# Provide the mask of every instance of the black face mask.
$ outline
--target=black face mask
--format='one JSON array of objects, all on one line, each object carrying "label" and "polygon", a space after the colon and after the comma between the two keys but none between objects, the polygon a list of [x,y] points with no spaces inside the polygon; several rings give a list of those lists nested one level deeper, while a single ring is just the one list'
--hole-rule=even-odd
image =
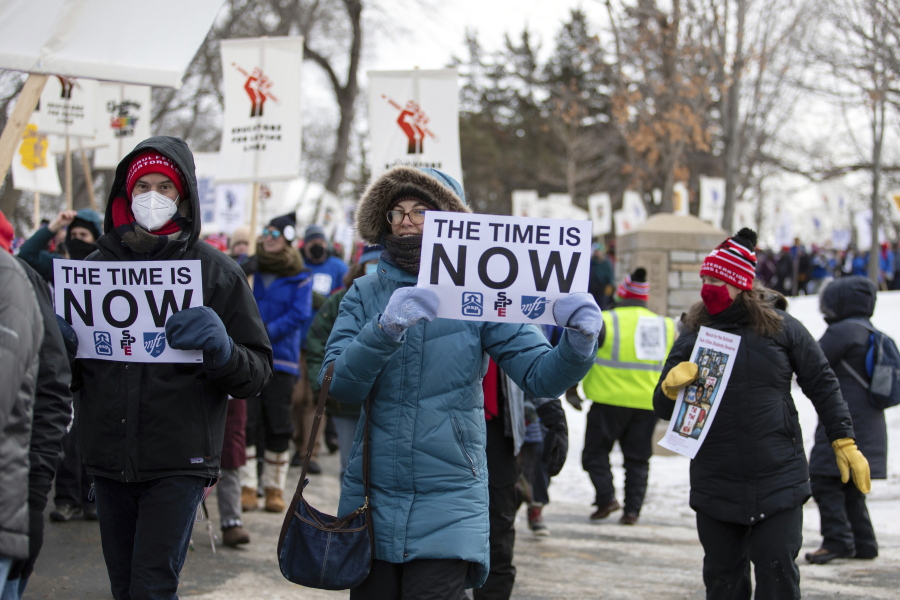
[{"label": "black face mask", "polygon": [[320,245],[313,245],[308,248],[308,253],[311,258],[318,261],[325,256],[326,251],[324,247]]},{"label": "black face mask", "polygon": [[93,252],[96,250],[96,246],[92,243],[88,243],[77,238],[71,238],[66,242],[66,246],[70,258],[74,260],[83,260]]}]

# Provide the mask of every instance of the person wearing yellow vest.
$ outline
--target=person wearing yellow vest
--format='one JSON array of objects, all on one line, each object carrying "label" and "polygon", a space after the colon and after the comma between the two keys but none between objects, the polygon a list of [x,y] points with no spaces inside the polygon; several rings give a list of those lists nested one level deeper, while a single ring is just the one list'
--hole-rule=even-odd
[{"label": "person wearing yellow vest", "polygon": [[584,395],[593,402],[587,418],[582,464],[589,475],[596,492],[595,502],[597,509],[590,517],[590,521],[599,521],[622,508],[616,498],[609,458],[614,443],[618,440],[624,457],[625,479],[624,513],[620,520],[622,524],[633,525],[637,522],[647,488],[653,433],[657,420],[653,407],[653,393],[665,360],[675,340],[675,326],[672,319],[658,315],[647,308],[649,289],[645,269],[639,268],[618,287],[615,307],[603,313],[604,323],[594,364],[582,383]]}]

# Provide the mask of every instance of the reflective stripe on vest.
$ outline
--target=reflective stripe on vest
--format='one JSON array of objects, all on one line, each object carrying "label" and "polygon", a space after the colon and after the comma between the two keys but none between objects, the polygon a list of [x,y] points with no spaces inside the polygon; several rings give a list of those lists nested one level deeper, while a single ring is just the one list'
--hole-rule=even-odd
[{"label": "reflective stripe on vest", "polygon": [[[624,369],[661,372],[665,359],[658,362],[651,363],[643,362],[625,362],[619,360],[620,352],[620,330],[618,322],[618,316],[615,310],[610,311],[613,324],[613,342],[611,359],[603,359],[596,356],[594,363],[598,365]],[[668,327],[664,317],[657,317],[662,321],[663,327],[663,344],[666,349],[670,348],[668,340]]]}]

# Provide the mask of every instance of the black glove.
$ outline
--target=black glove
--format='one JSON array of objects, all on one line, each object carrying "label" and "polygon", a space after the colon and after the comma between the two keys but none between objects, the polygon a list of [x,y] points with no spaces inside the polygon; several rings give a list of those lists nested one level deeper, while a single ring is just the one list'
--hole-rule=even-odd
[{"label": "black glove", "polygon": [[567,388],[565,395],[566,399],[576,410],[581,411],[582,409],[582,400],[577,391],[577,386],[574,386],[568,389]]},{"label": "black glove", "polygon": [[57,322],[61,332],[70,365],[74,361],[77,354],[78,346],[78,340],[77,335],[71,325],[60,316],[56,315]]},{"label": "black glove", "polygon": [[564,411],[559,400],[553,399],[536,408],[542,423],[547,430],[544,441],[544,447],[542,459],[551,477],[556,475],[561,471],[566,459],[568,448],[568,429]]},{"label": "black glove", "polygon": [[29,556],[25,559],[19,559],[12,562],[7,579],[8,580],[13,580],[31,577],[35,563],[43,544],[44,526],[43,511],[29,506]]}]

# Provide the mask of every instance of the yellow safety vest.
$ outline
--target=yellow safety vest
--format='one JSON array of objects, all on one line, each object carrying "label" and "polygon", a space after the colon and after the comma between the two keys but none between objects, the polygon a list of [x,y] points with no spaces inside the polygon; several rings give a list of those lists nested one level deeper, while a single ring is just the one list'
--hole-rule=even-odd
[{"label": "yellow safety vest", "polygon": [[[606,333],[603,346],[598,349],[594,364],[582,383],[585,396],[592,401],[604,404],[649,410],[653,409],[652,396],[665,360],[674,342],[675,336],[674,322],[671,318],[659,316],[645,307],[619,307],[602,313]],[[659,355],[659,360],[638,359],[638,335],[657,336],[662,332],[663,340],[648,340],[659,351],[659,341],[666,350]],[[653,319],[664,326],[653,327]]]}]

